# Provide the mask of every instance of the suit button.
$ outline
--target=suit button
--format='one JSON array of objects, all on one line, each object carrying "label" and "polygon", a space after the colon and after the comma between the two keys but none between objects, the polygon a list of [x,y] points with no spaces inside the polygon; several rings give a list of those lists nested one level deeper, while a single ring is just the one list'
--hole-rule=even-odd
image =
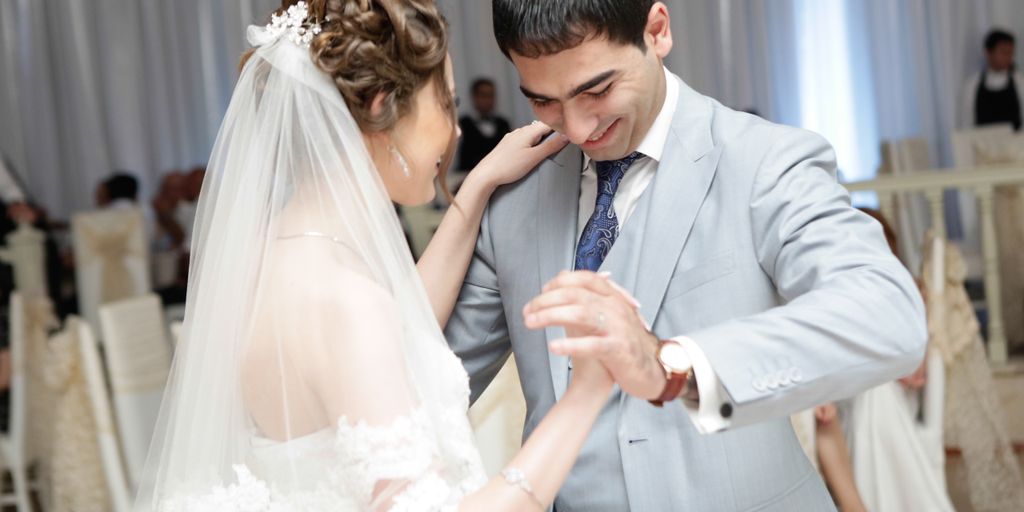
[{"label": "suit button", "polygon": [[731,417],[733,410],[732,404],[727,403],[723,403],[720,408],[720,413],[723,418],[727,418]]},{"label": "suit button", "polygon": [[765,382],[763,378],[755,378],[752,383],[754,389],[759,392],[763,392],[766,390],[766,386]]},{"label": "suit button", "polygon": [[794,367],[789,370],[789,377],[792,382],[796,383],[802,381],[802,373],[799,368]]},{"label": "suit button", "polygon": [[769,389],[774,390],[778,388],[780,384],[780,380],[778,374],[773,374],[768,377],[767,386]]}]

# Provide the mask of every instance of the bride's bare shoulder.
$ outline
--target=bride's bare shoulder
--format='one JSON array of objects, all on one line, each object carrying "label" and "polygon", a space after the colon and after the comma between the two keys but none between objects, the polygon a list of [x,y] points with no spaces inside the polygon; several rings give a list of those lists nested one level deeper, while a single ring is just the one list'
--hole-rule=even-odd
[{"label": "bride's bare shoulder", "polygon": [[340,306],[357,311],[372,308],[392,307],[393,299],[391,292],[375,278],[371,265],[355,252],[343,246],[313,239],[290,244],[275,253],[269,264],[273,288],[291,298],[301,297],[300,301],[309,307],[317,304]]}]

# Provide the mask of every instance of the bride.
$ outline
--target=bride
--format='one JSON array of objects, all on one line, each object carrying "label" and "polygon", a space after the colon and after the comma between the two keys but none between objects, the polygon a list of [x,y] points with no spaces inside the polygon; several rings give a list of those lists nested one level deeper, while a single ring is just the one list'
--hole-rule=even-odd
[{"label": "bride", "polygon": [[497,187],[517,180],[567,142],[539,123],[514,131],[469,175],[418,267],[413,263],[392,203],[421,204],[433,198],[435,176],[443,180],[457,134],[445,22],[431,0],[286,0],[267,27],[249,27],[250,51],[212,153],[197,218],[185,324],[135,509],[167,511],[542,510],[553,501],[613,383],[597,361],[576,361],[572,386],[499,477],[486,479],[467,418],[469,387],[462,365],[446,344],[440,329],[449,316],[473,250],[484,206]]}]

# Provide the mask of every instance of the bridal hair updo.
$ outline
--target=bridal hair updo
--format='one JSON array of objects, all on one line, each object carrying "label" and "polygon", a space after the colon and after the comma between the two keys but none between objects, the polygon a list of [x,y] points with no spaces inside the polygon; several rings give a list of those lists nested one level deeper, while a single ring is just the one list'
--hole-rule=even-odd
[{"label": "bridal hair updo", "polygon": [[[311,50],[316,65],[331,76],[361,129],[371,132],[387,130],[411,110],[414,96],[424,84],[435,86],[442,101],[452,103],[445,79],[445,65],[448,39],[446,23],[432,0],[308,0],[310,17],[321,21],[322,32],[312,41]],[[384,93],[383,109],[375,115],[369,111],[371,103],[378,93]],[[291,0],[283,2],[284,9],[297,2]]]},{"label": "bridal hair updo", "polygon": [[[448,49],[447,23],[432,0],[307,0],[310,22],[320,22],[322,31],[315,37],[310,46],[311,55],[316,65],[331,77],[363,133],[384,132],[393,129],[398,121],[412,110],[417,92],[424,86],[436,87],[437,96],[452,116],[452,141],[441,168],[440,180],[446,195],[445,174],[455,148],[456,108],[446,83],[446,61]],[[371,112],[371,106],[377,94],[383,94],[382,108],[377,112]],[[281,8],[276,13],[283,13],[299,0],[283,0]],[[242,61],[243,66],[249,54]]]}]

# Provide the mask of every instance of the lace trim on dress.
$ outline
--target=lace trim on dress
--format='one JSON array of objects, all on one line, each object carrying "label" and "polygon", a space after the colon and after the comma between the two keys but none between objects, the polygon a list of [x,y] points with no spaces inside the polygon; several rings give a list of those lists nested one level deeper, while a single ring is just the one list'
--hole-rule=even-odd
[{"label": "lace trim on dress", "polygon": [[[468,460],[448,461],[448,471],[443,475],[436,469],[444,466],[430,430],[430,417],[425,409],[419,407],[411,414],[397,418],[387,426],[373,426],[361,421],[354,424],[344,417],[340,418],[332,446],[324,446],[335,451],[331,459],[336,461],[325,473],[323,482],[311,484],[310,490],[288,492],[273,487],[253,473],[249,467],[241,464],[233,466],[237,482],[216,487],[201,495],[178,496],[162,501],[158,510],[164,512],[273,512],[344,511],[367,510],[373,506],[373,493],[379,482],[393,482],[394,492],[390,496],[386,489],[381,499],[389,500],[391,512],[454,511],[465,494],[479,488],[485,481],[471,443],[459,450],[454,458]],[[464,443],[472,438],[458,427],[466,420],[456,421],[456,410],[443,415],[448,432]],[[454,439],[446,447],[461,444]]]}]

